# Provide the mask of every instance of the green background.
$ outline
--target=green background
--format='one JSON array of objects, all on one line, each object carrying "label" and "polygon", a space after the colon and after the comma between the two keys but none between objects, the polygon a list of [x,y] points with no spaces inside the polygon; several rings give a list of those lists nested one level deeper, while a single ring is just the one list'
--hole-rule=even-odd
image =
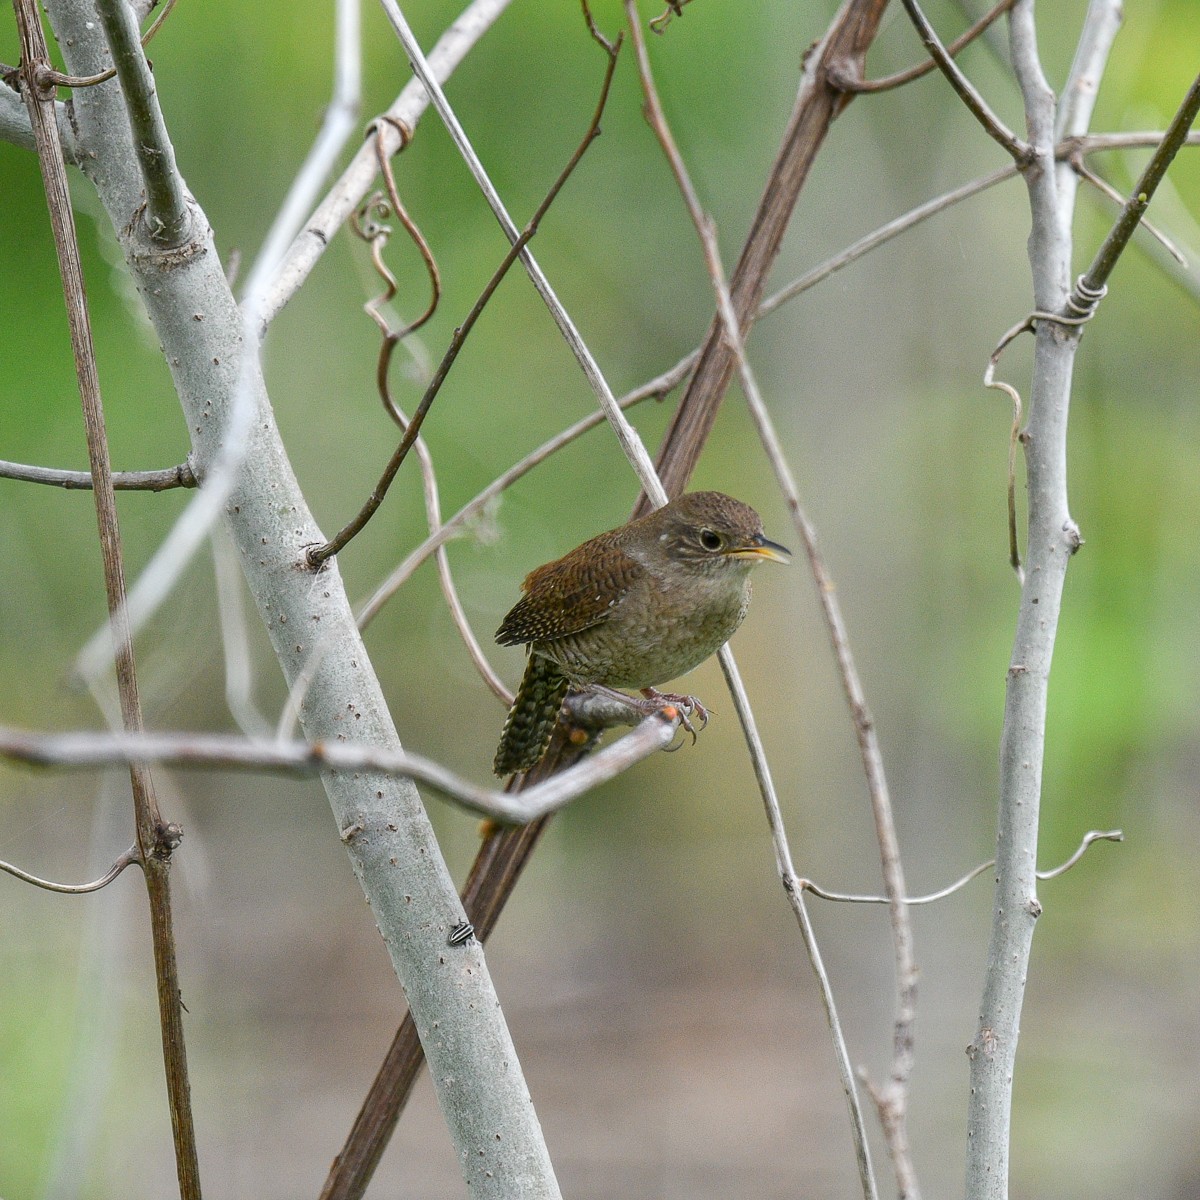
[{"label": "green background", "polygon": [[[1087,543],[1070,568],[1051,685],[1040,863],[1060,863],[1088,829],[1123,828],[1125,844],[1095,846],[1073,872],[1044,885],[1015,1083],[1014,1196],[1175,1200],[1200,1194],[1197,865],[1200,430],[1196,271],[1165,270],[1144,234],[1122,261],[1077,359],[1070,451],[1071,505]],[[752,776],[714,663],[687,681],[717,714],[697,746],[648,763],[556,819],[488,953],[565,1193],[573,1197],[846,1196],[855,1188],[848,1133],[818,999],[775,872]],[[1014,180],[912,231],[761,322],[751,355],[833,573],[884,750],[911,890],[934,890],[991,855],[1003,689],[1018,596],[1004,538],[1008,402],[980,385],[990,348],[1030,307],[1025,189]],[[164,810],[187,830],[174,875],[201,1163],[210,1196],[314,1195],[402,1011],[402,999],[316,783],[161,771]],[[96,897],[58,898],[0,877],[0,1196],[169,1195],[173,1178],[142,891],[133,872]],[[151,48],[161,100],[185,178],[243,279],[329,97],[330,6],[183,0]],[[624,53],[600,137],[544,222],[533,248],[618,393],[670,366],[702,337],[714,307],[693,232],[642,113],[631,54]],[[857,749],[803,562],[759,572],[755,605],[734,643],[764,730],[801,873],[844,891],[877,890],[879,869]],[[801,57],[834,5],[696,0],[650,48],[669,119],[732,265],[795,94]],[[293,464],[323,528],[340,527],[368,491],[395,441],[373,389],[378,333],[360,306],[379,290],[363,246],[343,231],[273,328],[265,354],[271,396]],[[858,99],[835,125],[797,209],[773,281],[778,286],[914,204],[1002,164],[1002,155],[934,74],[900,91]],[[41,729],[101,725],[96,706],[67,683],[74,655],[102,618],[103,591],[89,496],[0,480],[2,721]],[[604,66],[574,4],[516,2],[451,79],[449,97],[516,220],[530,214],[587,126]],[[525,276],[514,270],[480,321],[425,427],[448,513],[594,401]],[[0,145],[0,458],[57,466],[87,465],[57,276],[34,156]],[[915,1161],[927,1196],[961,1190],[967,1078],[990,916],[987,876],[950,900],[913,912],[922,992],[911,1113]],[[450,555],[469,617],[485,645],[527,570],[627,516],[638,490],[612,438],[598,430],[522,481]],[[367,640],[406,745],[483,782],[504,715],[463,652],[427,565],[372,626]],[[88,183],[72,177],[115,467],[162,467],[184,459],[188,438],[162,362]],[[433,114],[395,165],[402,196],[436,253],[446,287],[439,314],[396,358],[392,385],[405,407],[505,250],[503,238]],[[124,781],[30,772],[0,765],[0,857],[56,879],[97,875],[132,838]],[[211,556],[201,555],[138,645],[149,723],[158,728],[230,729]],[[1097,105],[1095,130],[1162,128],[1193,78],[1200,48],[1192,0],[1130,4]],[[890,1051],[891,963],[884,910],[812,904],[856,1063],[883,1079]],[[772,537],[798,548],[735,387],[693,480],[755,503]],[[375,1195],[461,1195],[453,1154],[425,1080],[381,1170]],[[340,559],[352,598],[360,601],[424,535],[419,479],[408,466],[375,521]],[[407,82],[407,65],[382,15],[365,6],[363,124]],[[1185,150],[1150,215],[1184,247],[1199,247],[1200,158]],[[131,578],[163,538],[185,497],[123,494],[119,506]],[[1042,54],[1053,86],[1063,83],[1084,4],[1041,5]],[[1022,129],[1020,104],[1002,60],[980,45],[962,63],[1006,121]],[[920,45],[896,4],[869,61],[876,76],[917,60]],[[435,798],[430,809],[459,877],[476,846],[476,822]],[[276,665],[250,615],[255,702],[271,721],[285,698]],[[419,261],[398,234],[389,248],[405,317],[426,303]],[[1084,188],[1076,227],[1079,270],[1103,236],[1115,208]],[[426,0],[405,10],[428,48],[458,8]],[[1125,191],[1146,157],[1136,151],[1091,160]],[[1000,373],[1027,394],[1029,338],[1008,350]],[[653,449],[675,398],[633,416]],[[964,25],[955,5],[928,6],[947,37]],[[492,660],[514,685],[520,653],[495,649]],[[601,27],[619,28],[621,7],[596,1]],[[5,17],[1,57],[16,60],[15,30]]]}]

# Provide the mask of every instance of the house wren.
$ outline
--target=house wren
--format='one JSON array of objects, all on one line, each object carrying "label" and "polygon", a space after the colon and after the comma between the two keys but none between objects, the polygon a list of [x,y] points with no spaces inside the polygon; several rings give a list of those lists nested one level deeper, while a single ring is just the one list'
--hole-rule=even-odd
[{"label": "house wren", "polygon": [[788,562],[789,551],[764,537],[761,517],[749,506],[717,491],[684,494],[655,512],[587,541],[563,557],[533,570],[522,583],[524,595],[506,616],[495,636],[500,645],[527,644],[529,655],[525,673],[504,727],[492,769],[500,776],[528,770],[540,760],[548,744],[564,697],[570,687],[634,688],[648,699],[630,703],[648,708],[691,698],[659,696],[654,686],[688,672],[719,649],[740,625],[750,603],[750,570],[761,561]]}]

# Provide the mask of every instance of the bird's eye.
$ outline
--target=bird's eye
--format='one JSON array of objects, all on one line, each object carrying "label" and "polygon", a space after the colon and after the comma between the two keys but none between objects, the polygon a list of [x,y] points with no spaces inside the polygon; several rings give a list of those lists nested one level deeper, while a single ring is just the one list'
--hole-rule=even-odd
[{"label": "bird's eye", "polygon": [[700,532],[699,538],[701,546],[707,551],[712,552],[717,552],[722,548],[723,542],[719,534],[708,528],[704,528]]}]

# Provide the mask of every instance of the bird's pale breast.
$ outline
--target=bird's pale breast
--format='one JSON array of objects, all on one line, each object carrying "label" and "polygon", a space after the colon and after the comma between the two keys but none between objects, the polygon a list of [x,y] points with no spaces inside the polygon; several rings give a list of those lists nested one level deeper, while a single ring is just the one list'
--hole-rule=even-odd
[{"label": "bird's pale breast", "polygon": [[750,581],[746,571],[733,570],[715,588],[711,579],[702,590],[665,587],[654,575],[648,575],[616,605],[610,619],[569,636],[532,644],[532,650],[556,661],[575,684],[596,683],[612,687],[637,689],[653,687],[685,674],[714,653],[732,636],[745,616],[750,600]]}]

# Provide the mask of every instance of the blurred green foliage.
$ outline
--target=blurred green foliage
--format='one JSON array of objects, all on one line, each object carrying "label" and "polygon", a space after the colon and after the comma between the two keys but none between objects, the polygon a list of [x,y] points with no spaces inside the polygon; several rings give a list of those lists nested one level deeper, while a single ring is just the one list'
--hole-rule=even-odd
[{"label": "blurred green foliage", "polygon": [[[1087,828],[1124,826],[1127,845],[1095,847],[1073,874],[1046,886],[1021,1057],[1016,1195],[1169,1199],[1195,1194],[1197,921],[1196,888],[1200,458],[1198,287],[1200,153],[1182,154],[1151,214],[1192,254],[1187,274],[1165,268],[1146,237],[1127,254],[1079,354],[1072,418],[1071,496],[1086,542],[1069,575],[1051,692],[1042,865],[1065,859]],[[991,852],[998,733],[1017,589],[1006,561],[1004,497],[1009,410],[979,379],[994,340],[1029,309],[1026,202],[1019,180],[941,216],[844,271],[756,328],[750,348],[835,576],[887,757],[912,890],[937,887]],[[207,1168],[231,1195],[313,1193],[400,1006],[366,922],[316,787],[190,777],[176,781],[189,835],[183,853],[182,941]],[[719,714],[698,748],[655,762],[561,817],[495,946],[511,994],[555,980],[583,1006],[598,977],[628,985],[684,976],[716,997],[731,979],[783,982],[811,1003],[718,673],[709,665],[691,683]],[[330,6],[183,0],[152,48],[156,79],[181,166],[227,260],[245,271],[322,117],[330,80]],[[672,365],[703,336],[713,305],[692,231],[649,131],[627,51],[600,137],[544,222],[533,247],[618,392]],[[834,5],[696,0],[650,48],[668,116],[732,264],[793,99],[802,55]],[[763,581],[738,647],[758,702],[804,871],[833,887],[874,888],[878,871],[854,744],[803,567]],[[273,329],[266,356],[271,394],[292,460],[324,528],[340,526],[371,486],[395,439],[373,389],[378,335],[360,305],[379,290],[363,246],[343,232]],[[2,721],[41,728],[98,724],[92,703],[66,685],[74,653],[101,620],[103,594],[89,497],[0,480]],[[1000,164],[999,155],[935,74],[898,92],[857,100],[839,121],[810,178],[777,271],[778,285],[920,200]],[[447,92],[518,222],[530,214],[585,129],[604,68],[573,3],[515,4],[456,73]],[[591,409],[592,397],[526,280],[515,270],[479,323],[426,426],[447,513],[550,434]],[[0,1192],[9,1200],[42,1195],[66,1102],[73,1044],[76,910],[67,900],[32,905],[1,879],[7,914],[0,966]],[[0,458],[65,467],[86,463],[54,257],[33,155],[0,144],[0,273],[6,282],[0,341]],[[613,441],[599,430],[524,480],[451,556],[469,616],[485,643],[527,569],[627,515],[637,491]],[[483,778],[502,714],[475,677],[426,567],[369,631],[368,643],[407,744]],[[915,1144],[929,1195],[959,1187],[964,1066],[986,936],[986,881],[919,925],[924,984]],[[155,340],[125,282],[115,241],[84,179],[74,186],[115,466],[164,467],[185,457],[188,441]],[[433,114],[395,165],[402,195],[436,253],[446,286],[440,311],[393,367],[396,396],[410,408],[430,367],[504,252],[505,242]],[[153,725],[229,729],[210,562],[199,561],[140,644],[144,691]],[[1096,130],[1162,127],[1192,79],[1197,47],[1194,0],[1130,6],[1097,105]],[[0,769],[0,857],[75,879],[84,868],[91,783]],[[891,979],[878,914],[818,914],[859,1057],[878,1068],[887,1052]],[[130,1128],[161,1119],[150,1016],[137,1006],[138,1084],[127,1070],[112,1085],[83,1197],[127,1195]],[[756,503],[774,537],[793,540],[735,388],[695,479]],[[340,563],[355,598],[362,598],[423,535],[419,480],[410,472]],[[364,988],[361,1069],[321,1077],[330,1109],[274,1100],[323,1038],[355,1062],[339,997]],[[364,9],[364,123],[403,87],[408,70],[381,13]],[[186,501],[172,494],[119,498],[130,576],[136,575]],[[1061,86],[1085,5],[1077,0],[1038,8],[1047,75]],[[1001,56],[980,45],[962,63],[1009,123],[1021,127],[1021,111]],[[875,75],[913,62],[920,49],[897,4],[869,61]],[[420,263],[398,234],[388,249],[407,316],[426,302]],[[226,1104],[274,1132],[276,1154],[261,1161],[208,1106]],[[257,704],[275,714],[283,689],[263,636],[250,628]],[[1075,259],[1082,270],[1115,209],[1082,192]],[[797,1137],[786,1194],[849,1151]],[[474,844],[473,823],[437,805],[448,856],[460,871]],[[459,11],[450,0],[405,6],[426,46]],[[1139,150],[1092,160],[1124,190],[1146,158]],[[172,1174],[165,1137],[141,1161],[149,1194]],[[674,398],[632,417],[653,448]],[[1028,345],[1007,353],[1002,374],[1027,391]],[[951,3],[928,5],[939,29],[960,29],[962,13]],[[619,29],[622,6],[596,0],[601,27]],[[819,1041],[801,1069],[829,1070]],[[494,656],[514,682],[519,655]]]}]

